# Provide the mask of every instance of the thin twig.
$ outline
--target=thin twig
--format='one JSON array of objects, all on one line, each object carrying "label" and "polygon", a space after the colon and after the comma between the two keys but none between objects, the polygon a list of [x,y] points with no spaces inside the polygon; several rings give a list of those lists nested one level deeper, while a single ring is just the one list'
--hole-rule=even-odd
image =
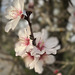
[{"label": "thin twig", "polygon": [[75,62],[71,62],[59,61],[54,62],[57,64],[62,64],[71,65],[75,64]]},{"label": "thin twig", "polygon": [[33,33],[32,29],[32,25],[30,21],[30,16],[32,12],[30,11],[26,11],[27,16],[24,15],[24,19],[27,20],[28,23],[30,28],[31,33],[30,38],[33,42],[33,45],[36,46],[36,42],[35,44],[36,38],[35,39]]}]

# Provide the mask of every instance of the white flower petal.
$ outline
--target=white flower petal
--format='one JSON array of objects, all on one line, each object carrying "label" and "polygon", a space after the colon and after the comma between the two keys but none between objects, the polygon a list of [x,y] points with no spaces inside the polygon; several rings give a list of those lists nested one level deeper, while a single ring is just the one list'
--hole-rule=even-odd
[{"label": "white flower petal", "polygon": [[26,48],[26,52],[30,52],[33,48],[33,46],[32,45],[28,45]]},{"label": "white flower petal", "polygon": [[41,32],[36,32],[38,33],[34,33],[34,37],[36,38],[36,45],[37,45],[41,38],[40,35],[41,37]]},{"label": "white flower petal", "polygon": [[17,44],[16,42],[15,48],[16,56],[23,56],[21,55],[25,54],[26,51],[25,50],[26,46],[22,44],[19,42]]},{"label": "white flower petal", "polygon": [[35,63],[35,72],[39,73],[40,75],[43,71],[43,65],[44,65],[42,61],[43,60],[39,60],[39,61]]},{"label": "white flower petal", "polygon": [[13,19],[13,17],[9,15],[6,15],[5,17],[10,20],[11,19]]},{"label": "white flower petal", "polygon": [[25,28],[20,30],[18,34],[19,38],[25,37],[23,38],[27,37],[30,37],[30,33],[31,34],[29,26]]},{"label": "white flower petal", "polygon": [[41,40],[45,41],[48,37],[48,33],[47,30],[43,29],[42,32],[41,36]]},{"label": "white flower petal", "polygon": [[16,18],[16,19],[9,21],[5,27],[5,31],[8,32],[9,32],[10,29],[14,30],[14,29],[18,23],[20,19],[21,18]]},{"label": "white flower petal", "polygon": [[33,62],[29,65],[30,69],[33,69],[34,68],[36,63],[38,60],[38,58],[34,58]]},{"label": "white flower petal", "polygon": [[20,0],[21,11],[22,10],[23,12],[24,6],[24,0]]},{"label": "white flower petal", "polygon": [[34,37],[36,38],[36,45],[37,45],[39,41],[45,41],[47,39],[48,35],[47,31],[44,29],[43,28],[42,32],[34,33]]},{"label": "white flower petal", "polygon": [[14,19],[14,21],[12,25],[12,29],[13,31],[16,27],[20,19],[20,17],[16,17],[18,18]]},{"label": "white flower petal", "polygon": [[28,56],[24,58],[25,65],[28,69],[30,66],[29,66],[33,61],[33,59],[32,59]]},{"label": "white flower petal", "polygon": [[48,48],[52,48],[58,45],[58,39],[56,37],[52,37],[50,38],[46,41],[45,46]]},{"label": "white flower petal", "polygon": [[11,14],[11,10],[12,11],[16,9],[12,6],[11,6],[7,8],[6,11],[6,16],[5,17],[10,20],[10,19],[14,19],[13,18]]},{"label": "white flower petal", "polygon": [[45,63],[48,64],[53,64],[55,61],[55,57],[52,55],[46,55],[44,58]]},{"label": "white flower petal", "polygon": [[24,7],[24,0],[14,0],[13,4],[16,9],[19,10],[23,11]]},{"label": "white flower petal", "polygon": [[5,32],[9,32],[9,31],[12,27],[12,22],[13,24],[14,20],[10,20],[12,21],[9,21],[5,27]]},{"label": "white flower petal", "polygon": [[50,49],[46,48],[45,51],[46,49],[46,54],[56,54],[57,53],[57,49],[58,50],[62,47],[59,45],[54,48]]},{"label": "white flower petal", "polygon": [[39,56],[45,53],[45,50],[40,51],[37,47],[34,46],[33,50],[31,51],[31,55],[37,57],[41,57]]},{"label": "white flower petal", "polygon": [[[13,2],[13,6],[18,10],[21,10],[20,0],[14,0]],[[21,1],[22,1],[23,0],[21,0]]]}]

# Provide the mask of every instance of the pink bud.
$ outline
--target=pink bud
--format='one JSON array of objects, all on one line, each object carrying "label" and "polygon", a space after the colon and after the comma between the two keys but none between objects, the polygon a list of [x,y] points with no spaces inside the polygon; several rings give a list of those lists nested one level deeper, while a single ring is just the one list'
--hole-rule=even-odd
[{"label": "pink bud", "polygon": [[34,7],[34,3],[29,3],[29,6],[28,7],[33,9]]},{"label": "pink bud", "polygon": [[57,74],[59,71],[56,69],[54,72],[54,74]]},{"label": "pink bud", "polygon": [[57,73],[57,75],[62,75],[62,73]]},{"label": "pink bud", "polygon": [[21,16],[21,20],[22,19],[25,17],[23,13]]}]

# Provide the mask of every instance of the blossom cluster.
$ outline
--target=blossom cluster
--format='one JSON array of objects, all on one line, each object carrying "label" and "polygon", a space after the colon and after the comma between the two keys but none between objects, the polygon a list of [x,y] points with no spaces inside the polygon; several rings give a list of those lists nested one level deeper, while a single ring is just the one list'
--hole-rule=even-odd
[{"label": "blossom cluster", "polygon": [[[47,30],[43,29],[42,30],[41,32],[33,33],[34,38],[35,38],[35,41],[34,40],[33,38],[32,40],[31,37],[32,33],[30,25],[26,26],[28,27],[22,29],[18,32],[19,40],[15,45],[15,48],[16,56],[20,56],[24,59],[25,65],[27,68],[34,69],[35,71],[36,72],[40,74],[43,72],[43,66],[46,64],[53,64],[55,61],[55,57],[52,55],[57,53],[57,50],[61,49],[60,48],[59,42],[57,38],[56,37],[52,37],[48,38],[48,34]],[[8,32],[9,32],[10,29],[14,30],[18,23],[21,18],[25,19],[24,18],[23,12],[24,6],[24,0],[14,0],[13,6],[9,7],[7,10],[8,14],[7,12],[6,18],[10,20],[12,20],[8,22],[5,28],[5,31]],[[29,23],[29,19],[27,18],[27,14],[26,17]],[[36,43],[35,44],[34,46],[33,41]]]},{"label": "blossom cluster", "polygon": [[50,64],[54,63],[55,59],[53,55],[50,54],[56,54],[58,49],[60,49],[60,45],[57,44],[59,43],[57,38],[56,37],[52,37],[48,39],[46,38],[48,38],[48,34],[46,30],[43,29],[42,32],[34,33],[34,36],[36,39],[35,43],[36,41],[36,45],[35,47],[32,43],[32,41],[29,36],[30,34],[29,29],[28,31],[29,27],[29,26],[25,29],[20,30],[18,34],[19,38],[19,42],[16,43],[15,48],[16,56],[22,56],[20,57],[24,58],[25,63],[26,67],[31,68],[29,69],[33,69],[34,67],[35,71],[35,72],[42,73],[44,64]]}]

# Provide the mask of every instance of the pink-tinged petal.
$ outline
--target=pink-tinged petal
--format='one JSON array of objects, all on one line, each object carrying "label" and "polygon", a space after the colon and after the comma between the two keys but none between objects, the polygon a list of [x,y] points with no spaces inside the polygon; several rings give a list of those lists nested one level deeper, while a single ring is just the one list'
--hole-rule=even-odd
[{"label": "pink-tinged petal", "polygon": [[6,11],[6,16],[5,17],[10,20],[11,19],[13,19],[17,17],[16,14],[17,14],[16,10],[17,11],[13,6],[11,6],[7,8]]},{"label": "pink-tinged petal", "polygon": [[44,50],[40,51],[37,47],[34,46],[33,50],[31,51],[31,55],[37,57],[41,57],[39,56],[45,53],[45,51]]},{"label": "pink-tinged petal", "polygon": [[50,38],[46,41],[45,46],[47,48],[52,48],[58,45],[59,42],[57,38],[56,37],[52,37]]},{"label": "pink-tinged petal", "polygon": [[27,57],[27,55],[28,55],[26,52],[20,56],[23,58]]},{"label": "pink-tinged petal", "polygon": [[28,56],[24,58],[25,65],[28,69],[30,66],[29,65],[33,62],[33,58],[32,60],[31,57]]},{"label": "pink-tinged petal", "polygon": [[38,58],[34,58],[34,59],[29,66],[30,70],[31,69],[35,68],[35,64],[38,62]]},{"label": "pink-tinged petal", "polygon": [[45,55],[47,56],[43,56],[45,57],[43,58],[45,63],[48,64],[53,64],[55,61],[55,57],[52,55]]},{"label": "pink-tinged petal", "polygon": [[62,73],[57,73],[57,75],[62,75]]},{"label": "pink-tinged petal", "polygon": [[42,60],[39,60],[39,61],[35,63],[35,68],[34,66],[35,72],[36,72],[40,74],[43,72],[43,66],[44,64]]},{"label": "pink-tinged petal", "polygon": [[24,7],[24,0],[14,0],[13,2],[13,6],[18,10],[19,10],[23,11]]}]

